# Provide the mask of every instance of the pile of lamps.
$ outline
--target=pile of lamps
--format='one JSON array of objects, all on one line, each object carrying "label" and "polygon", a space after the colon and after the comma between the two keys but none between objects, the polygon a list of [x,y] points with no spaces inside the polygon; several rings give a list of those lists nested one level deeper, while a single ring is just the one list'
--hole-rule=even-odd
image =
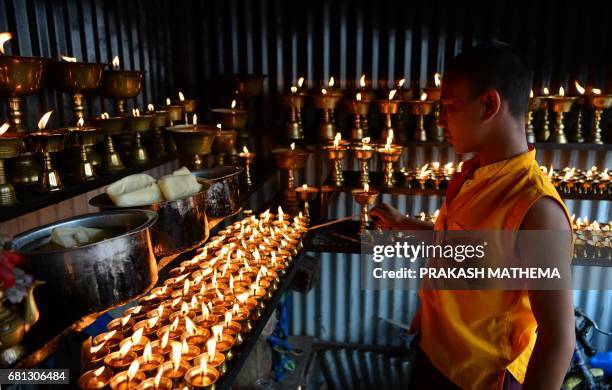
[{"label": "pile of lamps", "polygon": [[165,281],[163,287],[157,287],[139,300],[139,305],[125,310],[123,316],[112,321],[107,326],[108,332],[97,335],[84,352],[88,357],[88,371],[79,378],[79,385],[83,390],[108,386],[113,389],[130,388],[171,389],[186,386],[190,388],[214,388],[214,383],[226,373],[229,361],[235,358],[262,312],[285,276],[288,268],[302,247],[302,238],[307,229],[301,216],[289,220],[280,207],[276,217],[268,211],[257,216],[251,215],[223,230],[200,249],[197,255],[169,271],[171,277]]},{"label": "pile of lamps", "polygon": [[585,171],[572,167],[566,167],[556,171],[552,166],[548,168],[541,165],[541,170],[546,174],[559,193],[566,194],[583,194],[606,195],[612,194],[612,181],[607,169],[601,171],[595,166]]},{"label": "pile of lamps", "polygon": [[585,258],[612,259],[612,222],[602,223],[597,221],[589,222],[586,217],[576,219],[572,214],[572,224],[575,238],[574,247],[575,256]]}]

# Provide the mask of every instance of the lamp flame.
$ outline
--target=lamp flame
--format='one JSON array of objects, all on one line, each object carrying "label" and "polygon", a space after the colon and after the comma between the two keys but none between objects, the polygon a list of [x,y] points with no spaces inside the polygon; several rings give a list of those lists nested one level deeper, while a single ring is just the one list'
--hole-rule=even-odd
[{"label": "lamp flame", "polygon": [[534,96],[533,90],[530,90],[530,94],[529,97],[531,98],[535,97]]},{"label": "lamp flame", "polygon": [[122,318],[120,322],[122,327],[125,327],[128,322],[129,322],[131,318],[131,314],[128,314],[128,315]]},{"label": "lamp flame", "polygon": [[294,151],[295,149],[295,143],[291,143],[290,146],[291,151]]},{"label": "lamp flame", "polygon": [[38,123],[38,128],[39,130],[43,130],[45,128],[48,121],[53,111],[54,110],[51,110],[44,114],[40,119]]},{"label": "lamp flame", "polygon": [[197,125],[198,121],[198,119],[197,114],[194,113],[192,117],[192,123],[195,127]]},{"label": "lamp flame", "polygon": [[155,108],[153,104],[149,103],[147,106],[148,111],[150,112],[154,112],[155,110]]},{"label": "lamp flame", "polygon": [[186,316],[188,314],[189,310],[189,308],[186,302],[183,302],[181,306],[180,313],[182,316]]},{"label": "lamp flame", "polygon": [[184,94],[180,91],[178,93],[179,99],[182,103],[185,99]]},{"label": "lamp flame", "polygon": [[134,360],[130,365],[127,371],[128,382],[132,380],[138,371],[139,367],[139,364],[137,360]]},{"label": "lamp flame", "polygon": [[236,101],[237,100],[233,99],[230,106],[232,108],[230,109],[235,109],[236,107]]},{"label": "lamp flame", "polygon": [[368,191],[369,193],[369,185],[370,184],[366,183],[364,185],[363,191],[367,193]]},{"label": "lamp flame", "polygon": [[544,87],[543,90],[543,95],[549,95],[549,91],[548,87]]},{"label": "lamp flame", "polygon": [[333,86],[334,88],[335,82],[335,81],[333,76],[331,76],[328,82],[328,87],[332,88]]},{"label": "lamp flame", "polygon": [[9,123],[4,123],[0,128],[0,137],[3,134],[9,129],[10,125]]},{"label": "lamp flame", "polygon": [[296,93],[297,91],[297,87],[293,86],[290,88],[291,92],[292,93]]},{"label": "lamp flame", "polygon": [[362,140],[362,144],[364,144],[364,145],[369,143],[371,139],[370,137],[364,137]]},{"label": "lamp flame", "polygon": [[102,366],[100,367],[94,371],[94,376],[100,376],[103,372],[105,368],[105,366]]},{"label": "lamp flame", "polygon": [[423,92],[422,93],[420,97],[420,100],[423,101],[425,101],[427,98],[427,93]]},{"label": "lamp flame", "polygon": [[192,335],[196,334],[197,330],[193,322],[189,317],[185,317],[185,327],[187,332]]},{"label": "lamp flame", "polygon": [[559,96],[565,96],[565,91],[563,87],[561,86],[559,89]]},{"label": "lamp flame", "polygon": [[144,328],[139,328],[133,333],[132,337],[133,343],[134,345],[138,345],[140,342],[142,338],[144,330]]},{"label": "lamp flame", "polygon": [[602,93],[601,89],[597,88],[592,88],[593,95],[594,94],[600,95]]},{"label": "lamp flame", "polygon": [[390,91],[388,96],[388,100],[392,100],[394,97],[397,91],[398,90],[394,89]]},{"label": "lamp flame", "polygon": [[200,361],[200,366],[199,366],[201,373],[202,377],[203,376],[206,374],[208,366],[207,361],[207,359],[202,358]]},{"label": "lamp flame", "polygon": [[360,77],[360,85],[362,88],[366,86],[365,79],[365,74]]},{"label": "lamp flame", "polygon": [[163,370],[163,365],[160,365],[160,366],[156,375],[154,379],[154,388],[157,389],[158,389],[161,381]]},{"label": "lamp flame", "polygon": [[212,327],[211,328],[211,329],[213,333],[214,339],[218,341],[218,342],[222,341],[222,337],[223,325],[216,325]]},{"label": "lamp flame", "polygon": [[300,77],[297,82],[299,88],[302,88],[304,81],[304,77]]},{"label": "lamp flame", "polygon": [[182,347],[180,343],[178,342],[172,342],[172,347],[171,359],[173,364],[173,368],[176,372],[180,366],[180,364],[182,353]]},{"label": "lamp flame", "polygon": [[362,95],[361,93],[357,93],[356,95],[356,99],[357,101],[361,101],[362,99]]},{"label": "lamp flame", "polygon": [[147,342],[143,352],[143,357],[146,362],[150,362],[152,358],[152,352],[151,343],[149,342]]},{"label": "lamp flame", "polygon": [[4,44],[8,41],[13,37],[13,34],[9,32],[2,32],[4,33],[0,33],[0,52],[1,54],[5,54],[4,48]]},{"label": "lamp flame", "polygon": [[216,344],[217,342],[215,337],[208,339],[206,344],[209,361],[213,362],[215,354],[216,350]]},{"label": "lamp flame", "polygon": [[70,62],[77,62],[77,59],[75,57],[61,56],[61,58],[63,61]]},{"label": "lamp flame", "polygon": [[435,87],[440,87],[441,85],[441,76],[437,71],[434,75],[434,81]]},{"label": "lamp flame", "polygon": [[178,315],[170,326],[170,331],[176,331],[178,327],[179,322],[179,318]]},{"label": "lamp flame", "polygon": [[140,112],[138,108],[133,108],[135,109],[132,109],[133,116],[137,117],[140,116]]},{"label": "lamp flame", "polygon": [[170,106],[171,104],[170,98],[166,98],[166,105]]},{"label": "lamp flame", "polygon": [[103,348],[106,342],[106,340],[103,341],[103,342],[96,346],[95,347],[93,346],[90,347],[90,355],[94,355]]},{"label": "lamp flame", "polygon": [[337,148],[339,145],[341,138],[341,133],[339,132],[337,132],[334,138],[333,144],[334,148]]},{"label": "lamp flame", "polygon": [[162,348],[164,348],[168,345],[169,339],[169,332],[167,329],[166,331],[162,337],[161,344],[160,344]]},{"label": "lamp flame", "polygon": [[103,337],[103,339],[105,342],[112,338],[117,332],[118,331],[114,330],[109,332]]},{"label": "lamp flame", "polygon": [[324,88],[322,88],[321,91],[322,94],[325,95],[327,94],[327,90]]},{"label": "lamp flame", "polygon": [[130,350],[131,350],[132,346],[133,345],[131,340],[127,340],[121,347],[119,351],[119,354],[121,358],[125,357]]},{"label": "lamp flame", "polygon": [[576,88],[580,95],[583,95],[585,92],[585,88],[584,88],[579,84],[577,80],[575,80],[574,83]]},{"label": "lamp flame", "polygon": [[110,116],[109,115],[107,112],[103,112],[102,114],[101,112],[100,118],[103,119],[109,119]]},{"label": "lamp flame", "polygon": [[117,56],[115,56],[112,61],[112,65],[113,69],[119,69],[120,64],[119,57]]},{"label": "lamp flame", "polygon": [[404,86],[405,82],[405,78],[403,78],[399,80],[397,84],[398,89],[399,88],[402,88]]},{"label": "lamp flame", "polygon": [[232,321],[232,313],[229,309],[228,311],[226,311],[224,316],[225,320],[224,322],[226,327],[229,327]]}]

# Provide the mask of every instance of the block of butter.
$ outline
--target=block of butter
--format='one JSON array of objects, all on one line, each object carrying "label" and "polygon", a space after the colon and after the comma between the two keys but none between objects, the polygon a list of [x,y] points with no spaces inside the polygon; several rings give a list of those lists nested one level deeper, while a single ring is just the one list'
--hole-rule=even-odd
[{"label": "block of butter", "polygon": [[116,205],[124,207],[147,205],[163,201],[164,199],[160,190],[154,178],[145,174],[135,174],[126,177],[108,186],[106,193]]},{"label": "block of butter", "polygon": [[175,171],[173,171],[172,175],[190,175],[191,173],[188,168],[183,166],[179,169]]},{"label": "block of butter", "polygon": [[76,247],[97,241],[104,237],[104,230],[102,229],[85,227],[68,227],[64,228],[61,227],[52,229],[51,236],[51,240],[52,242],[65,248],[71,248]]},{"label": "block of butter", "polygon": [[[189,173],[187,174],[174,174],[181,171],[179,170],[171,175],[167,175],[162,177],[158,180],[158,184],[165,199],[170,201],[183,198],[195,194],[201,190],[202,186],[194,175]],[[185,168],[188,173],[189,171]]]}]

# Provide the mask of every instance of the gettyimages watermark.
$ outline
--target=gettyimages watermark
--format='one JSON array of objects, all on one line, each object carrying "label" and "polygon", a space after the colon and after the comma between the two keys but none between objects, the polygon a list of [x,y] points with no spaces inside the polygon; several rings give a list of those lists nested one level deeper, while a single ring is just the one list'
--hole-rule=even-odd
[{"label": "gettyimages watermark", "polygon": [[601,267],[600,278],[572,278],[572,262],[573,248],[569,232],[558,230],[500,231],[366,231],[361,238],[361,286],[366,289],[414,289],[419,288],[445,290],[521,290],[612,289],[612,267]]}]

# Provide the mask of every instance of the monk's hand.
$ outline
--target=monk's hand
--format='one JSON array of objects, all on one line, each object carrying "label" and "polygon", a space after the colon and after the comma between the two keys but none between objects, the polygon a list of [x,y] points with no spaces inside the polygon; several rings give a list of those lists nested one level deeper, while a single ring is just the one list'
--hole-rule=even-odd
[{"label": "monk's hand", "polygon": [[383,203],[376,206],[370,210],[369,215],[372,222],[376,225],[380,227],[389,229],[396,228],[396,229],[403,225],[407,219],[405,215],[395,208],[385,203]]}]

